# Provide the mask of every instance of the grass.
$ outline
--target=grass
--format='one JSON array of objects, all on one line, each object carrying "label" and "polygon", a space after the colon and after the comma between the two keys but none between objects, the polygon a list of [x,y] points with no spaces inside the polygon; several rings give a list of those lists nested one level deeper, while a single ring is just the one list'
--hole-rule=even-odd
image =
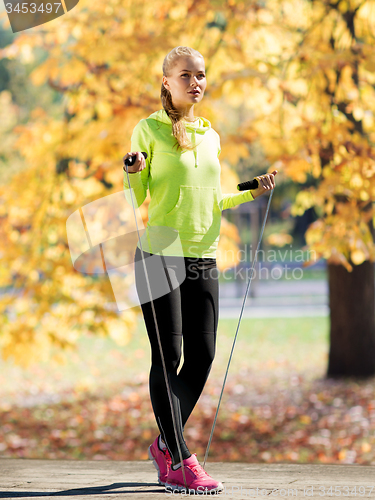
[{"label": "grass", "polygon": [[[243,319],[224,392],[210,453],[209,461],[262,463],[315,463],[375,465],[374,378],[366,381],[325,379],[328,348],[328,318],[295,318]],[[57,367],[45,362],[25,371],[3,361],[0,374],[0,413],[3,424],[0,430],[0,456],[45,459],[143,460],[147,458],[147,448],[158,432],[148,392],[148,376],[150,353],[143,318],[139,317],[139,325],[127,347],[118,347],[112,340],[85,336],[80,339],[78,352],[66,355],[67,365]],[[184,432],[189,447],[202,460],[205,452],[238,320],[219,320],[217,353],[212,371],[200,400],[189,419]]]},{"label": "grass", "polygon": [[[79,341],[77,352],[66,352],[64,356],[66,360],[65,366],[44,362],[26,369],[16,366],[10,361],[0,361],[1,366],[0,379],[0,394],[3,401],[19,401],[46,393],[51,394],[67,391],[73,388],[77,390],[101,391],[136,381],[147,381],[150,364],[150,349],[143,317],[139,317],[138,326],[127,346],[119,346],[111,339],[84,335]],[[322,374],[326,366],[328,349],[328,326],[329,318],[288,318],[242,319],[228,376],[238,374],[245,370],[271,377],[286,371]],[[238,322],[238,319],[219,319],[217,350],[210,379],[223,380]]]},{"label": "grass", "polygon": [[[261,372],[269,372],[280,368],[298,372],[307,370],[320,371],[324,368],[328,347],[328,317],[322,317],[316,318],[309,317],[305,318],[284,318],[242,319],[229,372],[235,374],[244,369]],[[219,332],[217,354],[213,374],[223,372],[223,363],[227,364],[238,322],[237,320],[222,320],[219,325]]]}]

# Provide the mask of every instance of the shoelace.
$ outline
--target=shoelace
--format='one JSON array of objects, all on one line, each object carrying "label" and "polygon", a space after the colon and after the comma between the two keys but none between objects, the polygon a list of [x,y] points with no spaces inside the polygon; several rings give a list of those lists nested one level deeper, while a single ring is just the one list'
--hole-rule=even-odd
[{"label": "shoelace", "polygon": [[201,465],[200,464],[198,465],[189,467],[192,471],[197,477],[203,477],[208,476],[207,472],[203,469]]},{"label": "shoelace", "polygon": [[171,468],[172,460],[168,450],[166,448],[164,451],[166,462],[169,468]]}]

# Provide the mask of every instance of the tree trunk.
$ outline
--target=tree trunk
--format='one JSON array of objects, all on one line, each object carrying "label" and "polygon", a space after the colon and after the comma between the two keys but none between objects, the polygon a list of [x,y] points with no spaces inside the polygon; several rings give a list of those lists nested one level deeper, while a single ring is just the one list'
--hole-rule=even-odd
[{"label": "tree trunk", "polygon": [[327,376],[336,378],[343,377],[352,377],[364,378],[373,376],[375,372],[375,309],[374,264],[366,260],[360,265],[353,265],[353,269],[350,273],[342,265],[328,264],[330,316],[331,321],[330,330],[330,346]]}]

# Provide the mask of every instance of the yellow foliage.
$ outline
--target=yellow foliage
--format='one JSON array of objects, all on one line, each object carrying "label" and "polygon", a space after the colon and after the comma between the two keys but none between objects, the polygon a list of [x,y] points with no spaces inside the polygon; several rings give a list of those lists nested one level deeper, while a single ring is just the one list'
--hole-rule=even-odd
[{"label": "yellow foliage", "polygon": [[122,346],[126,345],[130,341],[131,335],[129,329],[125,327],[124,323],[122,319],[111,319],[108,323],[108,329],[110,337],[119,345]]},{"label": "yellow foliage", "polygon": [[224,236],[236,243],[240,243],[241,241],[238,231],[238,227],[228,221],[225,217],[222,218],[221,229],[221,236]]},{"label": "yellow foliage", "polygon": [[350,255],[352,261],[355,265],[359,265],[363,263],[366,259],[366,256],[364,252],[358,249],[357,249],[353,251],[352,251]]},{"label": "yellow foliage", "polygon": [[[3,354],[27,362],[45,354],[55,345],[64,349],[74,346],[79,332],[89,330],[96,334],[110,335],[122,344],[129,338],[133,326],[122,319],[124,330],[119,329],[118,314],[103,307],[113,294],[109,281],[102,276],[95,282],[75,271],[72,265],[66,238],[66,220],[73,211],[91,201],[121,190],[123,177],[121,158],[129,150],[131,131],[139,120],[160,107],[161,64],[167,52],[177,45],[199,46],[207,66],[207,96],[196,112],[213,119],[213,128],[228,127],[221,137],[222,192],[236,192],[237,176],[223,160],[234,166],[249,154],[248,143],[257,137],[270,164],[283,165],[283,174],[294,182],[303,183],[312,175],[318,187],[298,192],[292,211],[293,215],[300,215],[314,205],[322,216],[306,232],[307,244],[316,254],[351,269],[350,260],[356,265],[364,259],[375,259],[375,252],[368,228],[373,213],[364,211],[367,204],[375,202],[375,136],[372,127],[375,110],[373,35],[366,20],[374,15],[365,1],[359,9],[354,20],[358,44],[352,39],[343,17],[327,3],[314,2],[306,8],[298,1],[269,2],[257,11],[236,0],[220,4],[220,13],[227,24],[224,33],[217,25],[211,28],[206,23],[216,21],[217,7],[209,0],[187,4],[166,0],[82,1],[67,15],[59,18],[59,29],[51,22],[15,37],[9,46],[0,49],[0,56],[30,61],[36,48],[45,51],[48,58],[31,72],[31,84],[40,85],[47,81],[64,95],[63,108],[70,114],[56,120],[39,106],[33,111],[29,122],[13,129],[18,141],[2,141],[0,155],[19,154],[25,167],[20,175],[14,175],[0,190],[3,205],[0,246],[2,257],[1,283],[17,283],[29,299],[5,296],[0,299],[1,346]],[[235,265],[239,241],[238,230],[223,219],[217,264],[223,269]],[[149,194],[139,212],[147,225]],[[270,241],[280,245],[287,240],[287,235],[271,235]],[[0,93],[0,103],[11,109],[9,94]],[[12,127],[17,110],[13,108],[6,126]],[[352,3],[341,1],[338,6],[344,14]],[[353,117],[363,125],[363,133],[355,129]],[[360,78],[357,84],[353,72],[358,64]],[[337,50],[332,50],[331,37],[335,39]],[[221,108],[214,99],[221,99]]]},{"label": "yellow foliage", "polygon": [[222,272],[235,266],[239,263],[238,254],[238,246],[231,239],[224,235],[220,239],[217,251],[217,266],[221,273]]},{"label": "yellow foliage", "polygon": [[294,204],[292,205],[291,212],[292,216],[302,215],[306,210],[315,205],[316,200],[316,196],[314,192],[310,190],[305,190],[297,193],[296,199]]},{"label": "yellow foliage", "polygon": [[291,177],[295,182],[304,183],[306,180],[306,174],[311,172],[311,163],[302,158],[292,158],[289,160],[284,160],[284,168],[285,174]]},{"label": "yellow foliage", "polygon": [[268,244],[275,246],[282,247],[288,244],[292,244],[293,238],[291,235],[284,233],[274,233],[270,235],[269,235],[267,239]]}]

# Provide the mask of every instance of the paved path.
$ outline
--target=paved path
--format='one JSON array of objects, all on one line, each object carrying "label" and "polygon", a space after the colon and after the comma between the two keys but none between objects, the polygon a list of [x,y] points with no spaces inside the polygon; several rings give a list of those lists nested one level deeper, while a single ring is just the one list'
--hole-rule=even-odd
[{"label": "paved path", "polygon": [[[326,281],[320,280],[293,280],[289,281],[263,280],[254,283],[254,289],[252,282],[250,289],[245,305],[243,317],[247,318],[280,317],[329,316],[328,293],[328,285]],[[219,289],[220,293],[219,298],[220,318],[239,318],[240,313],[245,295],[247,286],[247,282],[238,282],[236,283],[221,283]]]},{"label": "paved path", "polygon": [[[248,307],[246,303],[242,317],[245,318],[265,318],[274,317],[278,318],[287,317],[293,318],[298,317],[325,317],[329,315],[329,307],[324,305],[320,306],[269,306],[257,307],[252,305]],[[220,307],[220,313],[219,315],[221,319],[239,319],[242,306],[242,302],[235,307]]]},{"label": "paved path", "polygon": [[[124,461],[54,460],[0,458],[0,498],[24,498],[43,499],[67,497],[77,500],[120,499],[184,498],[188,495],[166,493],[164,487],[157,485],[155,469],[150,461],[140,461],[128,462]],[[223,483],[225,490],[220,494],[221,498],[241,499],[256,498],[268,496],[322,499],[341,496],[345,498],[375,498],[375,466],[311,464],[273,464],[221,463],[207,462],[206,469],[209,474]]]},{"label": "paved path", "polygon": [[[326,280],[302,280],[294,279],[286,280],[268,279],[252,281],[246,302],[243,317],[247,318],[282,317],[323,316],[329,316],[328,295],[328,285]],[[240,313],[247,286],[248,280],[233,282],[221,282],[219,288],[219,297],[220,317],[224,319],[229,318],[239,318]],[[104,306],[117,312],[118,308],[124,309],[124,305],[120,300],[119,303],[109,302]],[[130,294],[134,305],[139,304],[134,286]],[[0,292],[0,296],[5,293]]]},{"label": "paved path", "polygon": [[[252,281],[248,294],[243,315],[244,318],[285,317],[329,316],[328,295],[328,285],[326,280],[268,280]],[[220,318],[239,318],[240,313],[245,295],[248,281],[243,281],[233,282],[221,282],[219,288],[219,296]],[[133,303],[138,304],[135,288],[131,294]],[[106,307],[118,311],[116,303],[109,303]],[[119,308],[124,309],[123,303],[119,302]]]}]

